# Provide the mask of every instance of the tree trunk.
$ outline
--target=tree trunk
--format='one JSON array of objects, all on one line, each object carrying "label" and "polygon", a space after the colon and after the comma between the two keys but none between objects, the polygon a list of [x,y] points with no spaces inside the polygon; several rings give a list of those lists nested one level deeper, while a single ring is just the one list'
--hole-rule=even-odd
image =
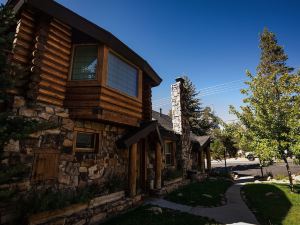
[{"label": "tree trunk", "polygon": [[225,168],[226,172],[228,172],[227,169],[226,154],[226,148],[224,151],[224,158]]},{"label": "tree trunk", "polygon": [[261,175],[262,179],[264,175],[263,172],[263,163],[262,165],[260,158],[259,160],[260,167],[261,173]]},{"label": "tree trunk", "polygon": [[283,159],[286,165],[286,167],[288,174],[290,184],[290,188],[293,193],[294,191],[294,187],[292,177],[291,171],[289,165],[289,164],[285,155],[284,154]]}]

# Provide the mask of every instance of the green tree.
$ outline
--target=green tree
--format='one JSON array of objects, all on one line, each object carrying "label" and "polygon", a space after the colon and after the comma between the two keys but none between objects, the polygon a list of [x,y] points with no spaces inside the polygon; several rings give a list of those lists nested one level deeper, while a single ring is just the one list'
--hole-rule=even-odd
[{"label": "green tree", "polygon": [[214,139],[211,144],[210,146],[211,152],[211,157],[216,160],[222,160],[226,157],[224,155],[226,152],[226,150],[221,140],[219,139]]},{"label": "green tree", "polygon": [[265,29],[260,36],[260,43],[261,53],[260,62],[257,69],[256,77],[247,71],[247,75],[250,80],[245,82],[248,87],[240,92],[246,96],[244,99],[245,106],[241,106],[241,113],[231,106],[230,109],[240,120],[246,128],[248,137],[252,142],[252,147],[260,158],[261,161],[269,160],[271,157],[276,156],[284,160],[289,177],[291,190],[293,190],[293,183],[287,157],[290,153],[298,154],[299,139],[297,139],[297,131],[299,131],[299,110],[300,76],[296,74],[292,74],[293,69],[286,65],[287,56],[282,47],[278,45],[275,34]]},{"label": "green tree", "polygon": [[200,98],[198,97],[199,93],[196,89],[195,85],[192,82],[188,77],[184,76],[184,78],[183,76],[184,82],[183,86],[184,92],[183,98],[186,105],[186,115],[189,119],[189,124],[192,132],[197,135],[207,135],[213,129],[218,127],[218,119],[213,112],[210,107],[208,107],[202,108],[202,104]]}]

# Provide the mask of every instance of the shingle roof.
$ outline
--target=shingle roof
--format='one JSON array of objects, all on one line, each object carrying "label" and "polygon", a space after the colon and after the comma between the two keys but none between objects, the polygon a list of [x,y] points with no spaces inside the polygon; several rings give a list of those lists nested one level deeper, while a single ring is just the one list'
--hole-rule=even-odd
[{"label": "shingle roof", "polygon": [[[161,126],[165,129],[173,132],[173,128],[172,119],[171,117],[165,114],[161,114],[158,112],[153,110],[152,112],[152,116],[153,120],[157,120],[160,125]],[[205,145],[210,139],[210,136],[206,135],[207,136],[198,136],[191,132],[190,136],[191,140],[191,141],[198,142],[200,145],[201,146]]]},{"label": "shingle roof", "polygon": [[156,111],[152,111],[152,117],[155,121],[156,119],[160,125],[164,128],[169,131],[172,131],[173,133],[173,129],[172,118],[170,116],[163,114],[160,115],[160,113]]},{"label": "shingle roof", "polygon": [[192,132],[190,136],[192,140],[197,142],[201,145],[199,146],[203,146],[210,140],[210,136],[208,135],[202,136],[198,136],[193,133]]}]

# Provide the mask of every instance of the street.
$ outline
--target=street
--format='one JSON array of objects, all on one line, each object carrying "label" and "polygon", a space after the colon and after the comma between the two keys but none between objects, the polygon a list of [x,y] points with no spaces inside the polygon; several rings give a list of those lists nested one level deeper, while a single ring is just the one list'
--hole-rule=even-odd
[{"label": "street", "polygon": [[[227,165],[228,171],[236,172],[240,174],[241,175],[245,175],[260,176],[261,174],[260,168],[258,159],[255,159],[255,161],[249,161],[248,159],[244,158],[229,158],[231,159],[227,159]],[[264,168],[264,174],[270,173],[274,176],[281,175],[287,176],[287,171],[284,163],[280,162],[279,163],[275,163],[272,165]],[[212,168],[218,171],[224,170],[225,167],[223,159],[222,161],[217,161],[213,160],[212,163]],[[300,165],[295,165],[292,160],[289,160],[289,164],[292,172],[294,174],[299,174],[300,172]]]}]

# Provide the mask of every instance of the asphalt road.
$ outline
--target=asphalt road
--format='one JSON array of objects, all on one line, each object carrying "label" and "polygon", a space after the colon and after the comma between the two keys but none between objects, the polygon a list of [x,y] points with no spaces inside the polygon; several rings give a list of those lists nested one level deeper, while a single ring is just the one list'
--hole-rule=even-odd
[{"label": "asphalt road", "polygon": [[[250,161],[244,158],[239,158],[237,159],[228,159],[227,161],[227,165],[228,171],[236,172],[240,174],[241,175],[249,175],[256,176],[256,175],[260,176],[261,174],[258,158],[254,161]],[[266,167],[263,169],[265,174],[270,173],[274,176],[278,175],[282,175],[287,176],[287,171],[285,165],[286,164],[279,162],[281,163],[274,163],[273,165]],[[225,161],[212,161],[212,168],[219,171],[225,169],[224,162]],[[290,167],[293,174],[300,174],[300,165],[296,165],[291,161],[293,160],[289,160]]]}]

